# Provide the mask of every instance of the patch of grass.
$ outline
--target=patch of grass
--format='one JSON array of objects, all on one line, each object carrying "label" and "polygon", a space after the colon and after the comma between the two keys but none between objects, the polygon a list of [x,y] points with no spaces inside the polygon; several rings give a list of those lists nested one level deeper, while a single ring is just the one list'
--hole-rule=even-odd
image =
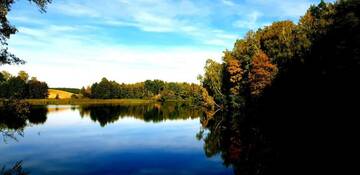
[{"label": "patch of grass", "polygon": [[122,104],[126,105],[139,104],[143,104],[155,102],[153,100],[133,99],[26,99],[22,101],[24,101],[29,103],[32,105],[75,105],[94,104]]}]

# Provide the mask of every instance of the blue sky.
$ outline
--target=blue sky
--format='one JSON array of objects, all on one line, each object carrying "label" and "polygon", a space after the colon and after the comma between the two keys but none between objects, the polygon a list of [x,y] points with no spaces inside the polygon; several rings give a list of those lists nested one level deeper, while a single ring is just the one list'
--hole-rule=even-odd
[{"label": "blue sky", "polygon": [[9,15],[9,19],[20,31],[9,40],[10,50],[18,56],[26,60],[27,64],[19,66],[2,66],[0,69],[15,73],[20,70],[24,70],[46,82],[52,87],[79,87],[93,83],[103,77],[126,83],[142,81],[149,79],[161,79],[166,81],[197,82],[196,76],[201,73],[206,59],[210,58],[221,60],[223,50],[232,48],[235,40],[244,36],[247,31],[268,25],[274,21],[283,20],[290,20],[297,22],[299,18],[311,4],[317,4],[321,0],[162,0],[56,0],[48,6],[47,13],[40,13],[38,9],[25,0],[16,3]]}]

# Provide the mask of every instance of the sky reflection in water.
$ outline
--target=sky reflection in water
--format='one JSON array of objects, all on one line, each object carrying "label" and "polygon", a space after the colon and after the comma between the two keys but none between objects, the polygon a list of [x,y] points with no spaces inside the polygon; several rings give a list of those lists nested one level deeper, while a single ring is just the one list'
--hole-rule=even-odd
[{"label": "sky reflection in water", "polygon": [[[217,156],[211,158],[207,158],[203,149],[203,141],[198,141],[195,136],[199,131],[201,125],[197,116],[178,119],[173,118],[160,121],[159,120],[146,122],[139,117],[125,116],[122,114],[118,120],[109,122],[105,126],[101,126],[99,121],[94,122],[94,116],[90,117],[93,113],[86,113],[81,116],[81,107],[71,109],[71,106],[60,106],[56,111],[54,106],[49,106],[46,123],[42,124],[29,126],[24,129],[24,137],[19,137],[18,141],[10,140],[6,143],[0,143],[0,164],[9,167],[17,161],[22,160],[24,168],[32,174],[232,174],[232,170],[223,166],[221,158]],[[110,108],[108,112],[118,111],[124,109]],[[160,110],[157,113],[162,115],[167,112]],[[180,111],[179,115],[185,115],[188,113],[182,114]]]}]

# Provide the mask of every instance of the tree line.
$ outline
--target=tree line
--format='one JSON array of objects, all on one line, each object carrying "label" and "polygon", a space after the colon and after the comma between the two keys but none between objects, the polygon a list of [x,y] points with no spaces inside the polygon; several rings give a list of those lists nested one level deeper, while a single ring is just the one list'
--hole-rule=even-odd
[{"label": "tree line", "polygon": [[20,71],[17,76],[14,76],[9,73],[5,71],[1,71],[3,72],[0,72],[0,98],[11,99],[40,99],[47,98],[48,96],[48,86],[46,82],[42,82],[38,80],[34,77],[29,78],[29,74],[24,71]]},{"label": "tree line", "polygon": [[211,104],[213,99],[208,95],[206,90],[202,87],[198,85],[193,83],[189,83],[167,82],[160,80],[147,80],[143,82],[128,84],[122,83],[120,84],[115,81],[110,81],[106,78],[102,78],[102,80],[93,84],[90,86],[81,88],[80,93],[84,97],[88,98],[101,99],[153,99],[161,101],[176,100],[183,100],[202,103]]}]

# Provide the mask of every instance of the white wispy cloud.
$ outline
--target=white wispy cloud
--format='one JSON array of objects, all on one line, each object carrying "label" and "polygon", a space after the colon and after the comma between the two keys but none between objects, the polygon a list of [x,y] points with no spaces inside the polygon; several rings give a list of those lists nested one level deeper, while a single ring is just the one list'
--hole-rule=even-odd
[{"label": "white wispy cloud", "polygon": [[[176,33],[186,35],[206,44],[210,43],[206,40],[209,36],[214,37],[220,36],[215,40],[223,40],[220,45],[227,48],[237,38],[223,38],[215,32],[215,29],[206,25],[209,19],[209,15],[213,13],[213,8],[202,3],[195,3],[195,1],[186,0],[180,1],[150,0],[136,0],[130,1],[120,0],[118,1],[109,1],[98,3],[86,3],[76,4],[66,1],[54,7],[58,12],[67,15],[78,17],[94,18],[98,23],[115,26],[122,26],[135,27],[145,32]],[[237,37],[237,35],[226,31],[221,32]],[[70,11],[74,8],[78,10],[75,12]]]},{"label": "white wispy cloud", "polygon": [[11,15],[10,15],[9,19],[11,20],[9,21],[14,21],[18,23],[26,23],[37,24],[42,25],[47,23],[47,21],[41,19],[37,19],[31,18],[27,16],[23,15],[22,16],[18,15],[19,16]]},{"label": "white wispy cloud", "polygon": [[[104,1],[72,0],[53,1],[49,7],[46,14],[40,15],[35,8],[29,11],[27,7],[16,13],[11,12],[10,19],[18,27],[19,32],[8,41],[11,52],[26,60],[27,64],[19,66],[2,66],[1,70],[5,69],[15,73],[20,70],[24,70],[44,81],[48,82],[51,87],[59,86],[78,87],[98,81],[103,77],[122,82],[132,82],[143,81],[147,79],[162,79],[166,81],[178,81],[197,82],[196,76],[203,72],[203,67],[206,59],[213,58],[220,61],[224,48],[231,49],[235,40],[250,29],[257,29],[275,20],[290,19],[295,20],[304,13],[313,0],[244,0],[240,1],[232,0],[183,0],[179,1],[165,0],[108,0]],[[180,45],[172,44],[173,36],[186,38],[185,44]],[[135,37],[113,31],[123,30],[135,30]],[[133,40],[139,41],[143,39],[137,34],[151,38],[149,41],[138,44],[131,44]],[[156,44],[158,35],[162,39],[167,40],[166,45]],[[129,39],[122,43],[124,38]]]},{"label": "white wispy cloud", "polygon": [[235,6],[235,3],[231,0],[221,0],[223,4],[224,3],[226,5],[231,6]]},{"label": "white wispy cloud", "polygon": [[46,46],[47,48],[51,48],[55,46],[61,45],[67,42],[67,46],[84,44],[91,43],[92,40],[97,41],[98,39],[94,36],[88,35],[87,32],[95,31],[93,30],[97,28],[89,26],[63,25],[44,25],[36,28],[32,27],[18,27],[19,31],[17,35],[13,36],[9,42],[11,46],[26,46],[30,47],[39,46]]},{"label": "white wispy cloud", "polygon": [[99,13],[94,9],[80,4],[73,1],[72,2],[62,3],[56,4],[56,6],[54,6],[54,10],[56,10],[63,13],[67,15],[77,16],[82,17],[80,16],[96,17],[100,17],[100,13]]},{"label": "white wispy cloud", "polygon": [[262,25],[258,20],[261,15],[262,14],[256,11],[255,11],[251,13],[250,13],[243,18],[243,19],[235,21],[233,24],[235,27],[240,28],[251,29],[253,30],[258,28]]}]

